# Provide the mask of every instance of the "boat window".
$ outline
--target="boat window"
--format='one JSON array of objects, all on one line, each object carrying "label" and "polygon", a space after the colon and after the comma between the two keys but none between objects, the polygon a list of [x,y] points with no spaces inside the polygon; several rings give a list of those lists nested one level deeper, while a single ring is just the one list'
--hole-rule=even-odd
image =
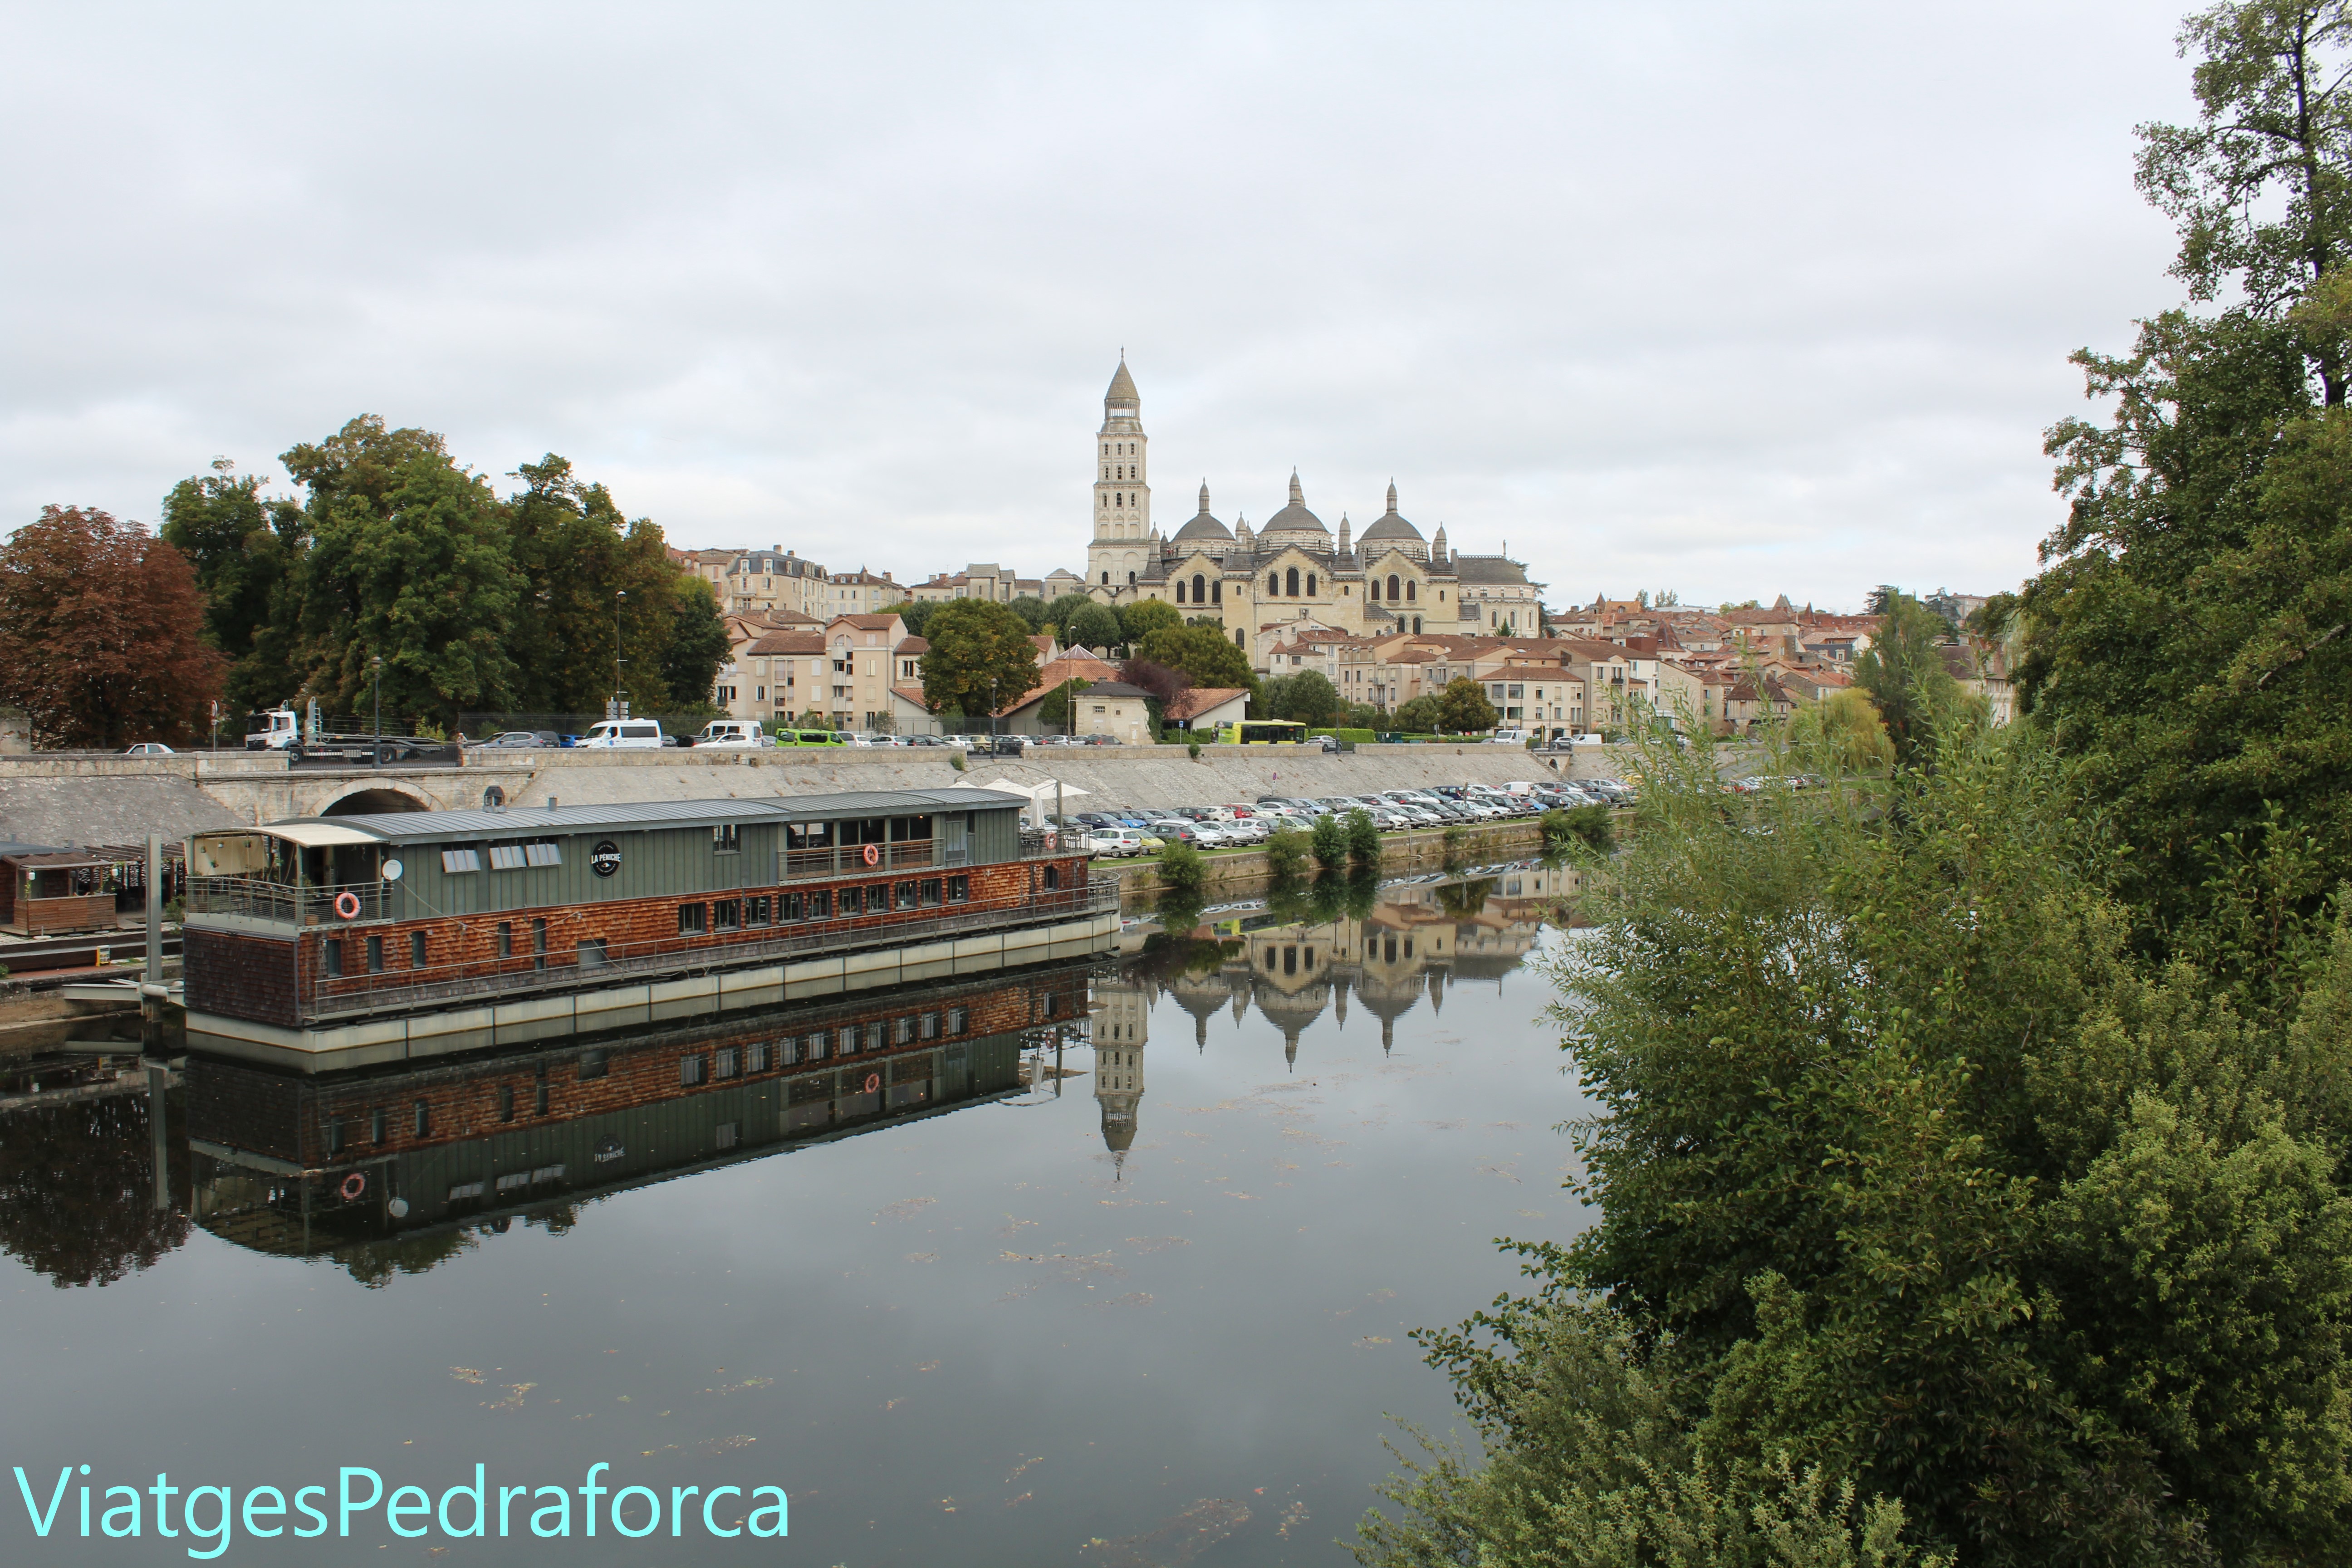
[{"label": "boat window", "polygon": [[827,1056],[828,1043],[828,1032],[821,1030],[808,1034],[803,1040],[805,1060],[812,1061],[823,1060]]},{"label": "boat window", "polygon": [[777,917],[778,923],[794,923],[803,918],[803,895],[795,892],[779,894],[776,899]]},{"label": "boat window", "polygon": [[946,897],[949,903],[961,903],[969,900],[969,877],[961,875],[946,878]]},{"label": "boat window", "polygon": [[533,966],[535,970],[543,970],[547,967],[546,957],[548,951],[548,927],[545,919],[533,919],[531,922],[532,952],[534,956]]},{"label": "boat window", "polygon": [[430,1134],[430,1114],[428,1103],[423,1100],[416,1100],[413,1106],[413,1119],[414,1135],[421,1139]]},{"label": "boat window", "polygon": [[384,969],[384,961],[383,939],[380,935],[371,935],[366,939],[367,970],[371,974],[383,973]]},{"label": "boat window", "polygon": [[740,849],[740,826],[733,824],[715,825],[711,829],[712,843],[715,853],[725,854],[738,853]]},{"label": "boat window", "polygon": [[561,847],[554,842],[537,842],[523,846],[526,864],[532,867],[552,867],[562,865]]},{"label": "boat window", "polygon": [[805,894],[806,918],[813,920],[826,920],[832,917],[832,894],[830,889],[817,889]]},{"label": "boat window", "polygon": [[716,900],[711,907],[714,918],[714,929],[719,931],[729,931],[740,930],[741,922],[741,905],[739,900]]},{"label": "boat window", "polygon": [[344,972],[342,942],[339,939],[328,939],[325,943],[325,954],[326,973],[330,978],[341,977]]},{"label": "boat window", "polygon": [[499,1114],[500,1121],[513,1121],[515,1115],[515,1097],[512,1084],[503,1084],[499,1089]]},{"label": "boat window", "polygon": [[1059,885],[1059,867],[1048,864],[1043,869],[1043,884],[1045,889],[1057,889]]},{"label": "boat window", "polygon": [[889,820],[889,837],[893,841],[927,840],[932,837],[930,816],[893,818]]},{"label": "boat window", "polygon": [[481,869],[478,853],[473,849],[446,849],[440,853],[446,874],[477,873]]},{"label": "boat window", "polygon": [[513,929],[510,922],[499,922],[496,929],[496,950],[498,958],[508,958],[513,955]]},{"label": "boat window", "polygon": [[866,1025],[866,1047],[870,1050],[885,1049],[887,1038],[887,1026],[885,1022],[877,1020]]},{"label": "boat window", "polygon": [[706,1060],[698,1054],[689,1054],[681,1058],[679,1063],[679,1082],[682,1087],[698,1086],[706,1080]]},{"label": "boat window", "polygon": [[518,869],[526,867],[525,847],[520,844],[492,845],[489,851],[491,868],[495,869]]},{"label": "boat window", "polygon": [[942,901],[942,882],[936,878],[922,881],[920,889],[920,903],[925,907],[938,907]]},{"label": "boat window", "polygon": [[602,938],[587,938],[578,943],[577,960],[578,967],[584,970],[601,968],[608,963],[606,940]]},{"label": "boat window", "polygon": [[791,823],[787,827],[787,847],[791,849],[802,849],[829,847],[834,842],[833,829],[835,825],[829,822]]},{"label": "boat window", "polygon": [[765,1071],[769,1065],[767,1042],[757,1042],[744,1047],[744,1071],[751,1073]]},{"label": "boat window", "polygon": [[895,888],[894,908],[900,910],[911,910],[917,906],[918,885],[915,881],[898,883]]},{"label": "boat window", "polygon": [[608,1057],[605,1049],[596,1048],[584,1051],[578,1060],[578,1079],[583,1081],[605,1078],[608,1068]]},{"label": "boat window", "polygon": [[771,924],[771,899],[767,896],[758,896],[747,900],[745,924],[754,927],[763,927]]},{"label": "boat window", "polygon": [[904,1046],[913,1043],[916,1037],[917,1019],[912,1016],[904,1016],[893,1021],[894,1045]]},{"label": "boat window", "polygon": [[705,905],[698,902],[678,906],[678,930],[680,934],[702,934],[706,929]]},{"label": "boat window", "polygon": [[410,963],[413,969],[422,969],[427,966],[427,933],[421,930],[411,932],[410,948]]},{"label": "boat window", "polygon": [[968,1026],[968,1010],[962,1006],[951,1006],[946,1011],[946,1031],[950,1036],[962,1034]]},{"label": "boat window", "polygon": [[841,1055],[855,1054],[858,1048],[857,1030],[855,1026],[843,1026],[836,1032],[837,1047]]},{"label": "boat window", "polygon": [[713,1075],[716,1079],[730,1079],[739,1075],[739,1056],[737,1048],[730,1047],[717,1048]]},{"label": "boat window", "polygon": [[919,1037],[926,1041],[939,1037],[940,1016],[937,1012],[922,1014],[919,1022]]}]

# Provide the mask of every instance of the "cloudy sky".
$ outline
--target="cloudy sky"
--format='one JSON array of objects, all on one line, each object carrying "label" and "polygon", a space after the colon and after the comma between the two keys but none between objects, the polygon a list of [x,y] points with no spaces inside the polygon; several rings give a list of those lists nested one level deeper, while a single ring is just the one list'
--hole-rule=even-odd
[{"label": "cloudy sky", "polygon": [[2040,431],[2084,405],[2069,351],[2126,344],[2133,318],[2177,302],[2168,226],[2130,188],[2133,123],[2190,114],[2174,5],[0,5],[0,529],[55,500],[152,520],[168,486],[221,456],[276,476],[275,455],[364,412],[444,432],[459,459],[496,477],[552,449],[688,545],[775,545],[911,579],[974,560],[1083,568],[1099,400],[1123,346],[1143,395],[1158,522],[1180,526],[1204,477],[1224,520],[1274,511],[1294,466],[1325,521],[1370,521],[1391,476],[1423,530],[1527,561],[1556,605],[1650,587],[1696,603],[1774,595],[1853,607],[1874,583],[1982,591],[2015,584],[2059,514]]}]

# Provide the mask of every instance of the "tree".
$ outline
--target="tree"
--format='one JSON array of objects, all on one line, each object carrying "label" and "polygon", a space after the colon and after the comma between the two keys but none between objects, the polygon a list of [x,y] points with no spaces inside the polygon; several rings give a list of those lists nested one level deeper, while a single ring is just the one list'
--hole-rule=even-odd
[{"label": "tree", "polygon": [[204,638],[205,608],[190,563],[176,548],[99,510],[51,506],[0,545],[0,702],[23,709],[36,744],[111,749],[142,740],[184,745],[208,733],[210,702],[220,692],[227,661]]},{"label": "tree", "polygon": [[1581,1196],[1601,1219],[1570,1244],[1523,1247],[1538,1289],[1426,1341],[1487,1439],[1483,1468],[1439,1464],[1397,1489],[1406,1517],[1374,1528],[1371,1562],[1855,1562],[1774,1552],[1632,1555],[1622,1541],[1656,1510],[1731,1519],[1775,1512],[1790,1475],[1815,1474],[1850,1525],[1876,1510],[1893,1542],[1999,1568],[2051,1563],[2338,1562],[2352,1542],[2352,1209],[2338,1184],[2352,1131],[2352,910],[2281,1005],[2256,1018],[2194,967],[2135,961],[2062,763],[2032,732],[1939,734],[1933,766],[1899,772],[1885,790],[1783,792],[1726,805],[1708,746],[1644,752],[1643,828],[1587,889],[1594,930],[1557,961],[1560,1026],[1593,1110],[1577,1131]]},{"label": "tree", "polygon": [[898,615],[910,637],[923,637],[931,614],[938,608],[939,601],[907,601],[889,607],[881,613]]},{"label": "tree", "polygon": [[1942,620],[1912,596],[1895,591],[1886,604],[1870,647],[1856,660],[1855,680],[1874,703],[1899,765],[1913,766],[1927,753],[1937,717],[1954,711],[1959,693],[1938,652],[1948,631]]},{"label": "tree", "polygon": [[670,587],[676,606],[667,647],[664,649],[662,669],[673,711],[689,711],[712,703],[717,670],[729,656],[729,640],[709,583],[699,578],[674,573]]},{"label": "tree", "polygon": [[967,714],[993,713],[1026,694],[1038,684],[1038,658],[1029,622],[1009,605],[982,599],[944,601],[930,619],[928,639],[930,646],[920,660],[925,705],[936,712],[952,710]]},{"label": "tree", "polygon": [[1391,722],[1398,732],[1423,734],[1435,733],[1439,730],[1442,717],[1437,698],[1423,693],[1405,702],[1396,710]]},{"label": "tree", "polygon": [[1347,830],[1339,816],[1327,812],[1315,819],[1311,832],[1310,847],[1315,858],[1328,871],[1343,868],[1349,857],[1349,845]]},{"label": "tree", "polygon": [[1118,613],[1123,633],[1122,640],[1131,647],[1137,647],[1154,631],[1182,625],[1182,617],[1173,605],[1158,599],[1138,599],[1119,607]]},{"label": "tree", "polygon": [[1109,607],[1087,600],[1064,625],[1062,641],[1065,647],[1107,650],[1120,641],[1123,632],[1119,618]]},{"label": "tree", "polygon": [[1034,595],[1024,595],[1010,601],[1009,606],[1029,627],[1032,635],[1044,631],[1049,619],[1045,602]]},{"label": "tree", "polygon": [[1381,830],[1368,811],[1359,808],[1349,811],[1343,823],[1349,855],[1355,864],[1378,868],[1381,856]]},{"label": "tree", "polygon": [[1827,766],[1844,771],[1861,771],[1892,764],[1895,752],[1869,693],[1854,687],[1828,693],[1821,701],[1800,710],[1790,726],[1790,743],[1802,753],[1817,747]]},{"label": "tree", "polygon": [[1072,722],[1073,706],[1078,694],[1088,689],[1090,682],[1083,678],[1072,678],[1051,689],[1041,701],[1040,718],[1043,722],[1069,731],[1075,730]]},{"label": "tree", "polygon": [[1480,682],[1456,676],[1436,698],[1438,731],[1460,734],[1484,731],[1495,728],[1498,716]]},{"label": "tree", "polygon": [[1347,704],[1327,677],[1318,671],[1304,670],[1265,681],[1260,699],[1267,717],[1302,721],[1311,726],[1333,726],[1346,717]]},{"label": "tree", "polygon": [[182,480],[166,496],[159,535],[190,560],[205,603],[205,637],[231,661],[224,692],[227,702],[240,709],[274,706],[287,700],[299,682],[289,661],[293,650],[287,584],[306,542],[301,508],[291,500],[262,498],[259,476],[236,474],[234,462],[216,458],[212,473]]},{"label": "tree", "polygon": [[1146,660],[1182,670],[1196,687],[1242,689],[1256,692],[1256,682],[1244,652],[1210,627],[1163,626],[1148,634],[1135,650]]},{"label": "tree", "polygon": [[1063,641],[1066,647],[1069,641],[1068,630],[1078,613],[1088,608],[1101,608],[1116,616],[1108,605],[1100,605],[1087,594],[1075,592],[1060,595],[1046,605],[1044,619],[1047,625],[1062,629]]},{"label": "tree", "polygon": [[381,418],[363,415],[322,443],[299,445],[280,457],[289,475],[310,490],[306,508],[311,545],[299,568],[300,659],[306,691],[346,713],[368,708],[380,657],[383,698],[393,713],[421,716],[449,726],[462,710],[510,708],[521,670],[508,643],[520,606],[522,583],[507,546],[498,501],[483,480],[456,466],[438,435],[414,429],[388,430]]}]

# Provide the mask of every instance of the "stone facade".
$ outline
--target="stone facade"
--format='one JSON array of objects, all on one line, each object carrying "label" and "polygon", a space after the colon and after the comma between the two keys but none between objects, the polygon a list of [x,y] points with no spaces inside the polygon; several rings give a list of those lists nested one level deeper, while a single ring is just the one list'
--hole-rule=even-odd
[{"label": "stone facade", "polygon": [[1430,539],[1400,513],[1396,486],[1388,489],[1385,511],[1357,538],[1344,514],[1336,535],[1307,504],[1302,481],[1294,471],[1286,504],[1255,530],[1242,518],[1230,527],[1213,514],[1208,485],[1202,485],[1197,513],[1165,540],[1152,524],[1145,434],[1136,384],[1122,360],[1105,399],[1105,420],[1097,437],[1093,538],[1087,554],[1087,591],[1108,605],[1160,598],[1189,619],[1211,616],[1261,669],[1297,622],[1338,629],[1349,636],[1537,630],[1542,586],[1506,555],[1455,555],[1441,526]]}]

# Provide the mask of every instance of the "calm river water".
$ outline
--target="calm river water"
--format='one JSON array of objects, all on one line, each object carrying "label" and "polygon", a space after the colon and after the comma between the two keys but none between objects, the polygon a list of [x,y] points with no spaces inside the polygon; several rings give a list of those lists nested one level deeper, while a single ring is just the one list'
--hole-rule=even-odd
[{"label": "calm river water", "polygon": [[[691,1516],[682,1537],[532,1539],[517,1511],[509,1539],[397,1538],[366,1514],[345,1539],[232,1539],[221,1562],[925,1564],[1335,1564],[1383,1475],[1393,1415],[1444,1429],[1455,1421],[1447,1386],[1405,1336],[1467,1315],[1517,1278],[1492,1238],[1567,1237],[1583,1222],[1560,1185],[1570,1151],[1554,1125],[1579,1110],[1530,958],[1562,937],[1544,922],[1562,873],[1521,867],[1484,881],[1393,886],[1313,903],[1209,910],[1192,935],[1124,959],[1009,973],[663,1035],[313,1084],[194,1060],[168,1116],[171,1209],[153,1209],[146,1098],[135,1094],[0,1115],[4,1466],[24,1466],[44,1507],[63,1465],[100,1500],[106,1485],[328,1487],[350,1466],[440,1495],[484,1464],[489,1483],[574,1488],[599,1460],[608,1488],[782,1485],[792,1503],[785,1542],[714,1541]],[[0,1474],[0,1557],[16,1563],[188,1562],[191,1539],[83,1540],[69,1491],[46,1540],[34,1537],[14,1474]],[[290,1142],[306,1123],[336,1142],[332,1173]]]}]

